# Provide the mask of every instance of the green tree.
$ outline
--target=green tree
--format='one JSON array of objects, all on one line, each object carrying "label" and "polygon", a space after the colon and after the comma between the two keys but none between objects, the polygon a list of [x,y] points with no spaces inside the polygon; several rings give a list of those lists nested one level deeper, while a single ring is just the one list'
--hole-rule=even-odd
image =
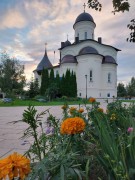
[{"label": "green tree", "polygon": [[134,96],[135,98],[135,77],[132,77],[130,82],[127,87],[127,92],[129,96]]},{"label": "green tree", "polygon": [[1,57],[0,70],[0,86],[1,90],[7,94],[12,94],[14,92],[19,92],[23,91],[24,86],[26,85],[26,81],[24,73],[24,65],[22,65],[20,61],[15,58],[11,58],[7,53],[3,53]]},{"label": "green tree", "polygon": [[47,89],[48,89],[49,85],[49,77],[48,70],[47,69],[43,69],[41,76],[41,81],[40,94],[44,96]]},{"label": "green tree", "polygon": [[38,95],[39,95],[40,91],[38,78],[37,77],[34,81],[34,86],[35,92],[35,96]]},{"label": "green tree", "polygon": [[126,89],[123,83],[118,83],[117,90],[117,96],[120,97],[124,97],[128,94],[127,93]]},{"label": "green tree", "polygon": [[74,71],[73,76],[73,97],[77,97],[77,86],[76,75]]},{"label": "green tree", "polygon": [[31,98],[35,97],[35,89],[34,82],[34,78],[32,76],[30,83],[29,84],[29,88],[28,92],[29,98]]},{"label": "green tree", "polygon": [[[131,0],[129,4],[129,0],[112,0],[112,4],[114,9],[114,11],[112,11],[114,14],[118,12],[122,12],[129,11],[131,4]],[[128,40],[126,41],[135,42],[135,18],[130,21],[130,24],[127,25],[127,28],[131,31],[130,33],[130,37],[126,39]],[[102,3],[101,5],[100,0],[88,0],[88,4],[89,8],[96,9],[94,10],[101,11],[102,9]]]},{"label": "green tree", "polygon": [[50,72],[49,84],[50,86],[53,82],[54,83],[55,78],[54,77],[54,72],[53,67]]},{"label": "green tree", "polygon": [[46,91],[45,96],[48,97],[49,100],[51,100],[55,98],[59,91],[59,90],[56,83],[51,83],[51,84]]},{"label": "green tree", "polygon": [[66,90],[65,83],[65,75],[63,73],[60,83],[60,91],[63,97],[65,94],[65,90],[66,92],[65,88]]}]

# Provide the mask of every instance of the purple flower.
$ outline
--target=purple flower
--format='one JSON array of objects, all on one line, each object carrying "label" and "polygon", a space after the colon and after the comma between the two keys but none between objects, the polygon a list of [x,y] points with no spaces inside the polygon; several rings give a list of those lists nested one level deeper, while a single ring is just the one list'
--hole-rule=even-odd
[{"label": "purple flower", "polygon": [[49,128],[48,126],[45,131],[46,134],[50,134],[51,130],[50,126]]},{"label": "purple flower", "polygon": [[129,127],[127,131],[129,133],[131,133],[133,131],[133,127]]}]

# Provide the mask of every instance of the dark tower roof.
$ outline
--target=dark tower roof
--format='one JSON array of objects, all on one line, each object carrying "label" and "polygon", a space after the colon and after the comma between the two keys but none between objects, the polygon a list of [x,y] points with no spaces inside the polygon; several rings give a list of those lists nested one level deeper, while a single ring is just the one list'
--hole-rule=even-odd
[{"label": "dark tower roof", "polygon": [[64,42],[64,46],[67,46],[71,45],[71,42],[68,40]]},{"label": "dark tower roof", "polygon": [[82,48],[79,53],[79,55],[90,54],[98,54],[98,52],[95,48],[88,46],[83,48]]},{"label": "dark tower roof", "polygon": [[117,64],[115,60],[112,56],[107,55],[106,57],[105,55],[102,61],[102,64],[109,63],[113,64]]},{"label": "dark tower roof", "polygon": [[48,68],[46,69],[53,67],[53,66],[50,61],[47,55],[47,51],[45,47],[45,53],[43,58],[38,65],[36,69],[37,72],[41,72],[44,68]]},{"label": "dark tower roof", "polygon": [[89,13],[84,12],[82,13],[77,17],[73,26],[74,27],[76,23],[83,21],[90,21],[94,23],[94,19],[93,18]]},{"label": "dark tower roof", "polygon": [[76,57],[75,57],[72,55],[65,55],[62,59],[61,64],[66,63],[77,63]]}]

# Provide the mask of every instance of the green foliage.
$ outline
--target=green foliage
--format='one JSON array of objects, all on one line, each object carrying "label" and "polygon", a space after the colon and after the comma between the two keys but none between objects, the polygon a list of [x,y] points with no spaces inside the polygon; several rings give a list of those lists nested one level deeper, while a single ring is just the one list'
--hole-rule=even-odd
[{"label": "green foliage", "polygon": [[62,96],[72,97],[76,97],[77,95],[77,87],[76,76],[74,72],[72,71],[71,73],[69,69],[68,68],[64,77],[64,73],[61,80],[61,92]]},{"label": "green foliage", "polygon": [[41,85],[40,90],[40,94],[44,96],[46,91],[49,86],[49,77],[48,70],[47,69],[43,69],[41,79]]},{"label": "green foliage", "polygon": [[128,94],[127,93],[126,89],[123,83],[119,83],[117,87],[117,96],[120,97],[124,97]]},{"label": "green foliage", "polygon": [[132,76],[131,80],[128,85],[127,88],[128,95],[132,97],[133,96],[135,96],[135,78],[133,77]]},{"label": "green foliage", "polygon": [[127,28],[131,31],[130,36],[130,38],[127,38],[127,41],[131,42],[135,42],[135,19],[133,19],[129,22],[131,23],[127,25]]},{"label": "green foliage", "polygon": [[27,123],[28,127],[24,133],[24,138],[28,138],[32,136],[34,140],[33,144],[31,144],[30,148],[26,154],[29,156],[34,163],[32,165],[32,171],[29,175],[28,179],[46,179],[57,179],[68,180],[73,179],[77,180],[100,179],[106,180],[110,179],[123,180],[135,180],[135,156],[134,152],[135,146],[135,104],[131,105],[128,107],[122,106],[121,102],[117,101],[109,104],[108,103],[107,112],[103,113],[97,104],[93,103],[90,105],[85,104],[84,112],[79,111],[82,107],[80,104],[77,108],[69,107],[67,103],[62,106],[63,112],[63,116],[60,118],[63,122],[66,118],[71,118],[78,117],[82,118],[86,122],[86,127],[82,133],[74,134],[62,134],[60,130],[61,126],[61,121],[52,115],[48,109],[38,114],[35,108],[30,106],[23,114],[23,119],[20,121]]},{"label": "green foliage", "polygon": [[25,85],[26,79],[25,80],[24,69],[24,65],[22,65],[20,61],[14,58],[9,57],[9,55],[5,53],[3,53],[1,57],[0,70],[0,86],[1,90],[7,94],[19,93],[22,92]]},{"label": "green foliage", "polygon": [[48,89],[46,90],[45,95],[49,100],[51,100],[55,98],[59,91],[59,90],[56,83],[51,83]]},{"label": "green foliage", "polygon": [[39,94],[39,86],[38,79],[33,79],[33,78],[32,76],[29,86],[29,88],[28,92],[29,98],[34,98],[35,96]]},{"label": "green foliage", "polygon": [[[132,6],[131,1],[127,0],[126,1],[124,0],[113,0],[112,3],[114,10],[115,11],[111,11],[115,14],[117,12],[122,12],[129,11],[131,4]],[[131,31],[130,36],[131,37],[127,38],[127,41],[132,42],[134,43],[135,41],[135,19],[133,19],[129,22],[131,23],[127,25],[128,29]],[[101,11],[102,7],[102,5],[99,0],[88,0],[88,7],[96,10],[97,11]]]},{"label": "green foliage", "polygon": [[50,72],[49,84],[50,86],[53,82],[54,83],[55,78],[54,77],[54,72],[53,67]]}]

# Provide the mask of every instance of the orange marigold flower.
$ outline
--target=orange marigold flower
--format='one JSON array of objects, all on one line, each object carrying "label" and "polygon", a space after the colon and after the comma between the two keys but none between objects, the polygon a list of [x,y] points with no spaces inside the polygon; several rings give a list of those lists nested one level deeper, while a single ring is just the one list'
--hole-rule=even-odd
[{"label": "orange marigold flower", "polygon": [[89,102],[93,103],[97,100],[95,98],[91,97],[89,100]]},{"label": "orange marigold flower", "polygon": [[69,111],[71,115],[75,110],[76,112],[76,107],[71,107]]},{"label": "orange marigold flower", "polygon": [[79,113],[83,113],[84,111],[83,107],[82,109],[81,107],[78,111]]},{"label": "orange marigold flower", "polygon": [[103,108],[98,108],[98,110],[97,108],[98,112],[103,112]]},{"label": "orange marigold flower", "polygon": [[62,122],[60,130],[61,134],[74,134],[81,133],[84,129],[86,125],[86,124],[82,118],[78,117],[73,117],[75,118],[68,118]]},{"label": "orange marigold flower", "polygon": [[22,180],[24,180],[27,175],[29,174],[30,170],[30,160],[25,157],[22,155],[15,152],[15,153],[12,154],[5,158],[0,160],[0,179],[4,179],[9,178],[11,180],[15,177],[19,177]]},{"label": "orange marigold flower", "polygon": [[113,113],[110,118],[110,120],[116,120],[116,115],[117,114]]}]

